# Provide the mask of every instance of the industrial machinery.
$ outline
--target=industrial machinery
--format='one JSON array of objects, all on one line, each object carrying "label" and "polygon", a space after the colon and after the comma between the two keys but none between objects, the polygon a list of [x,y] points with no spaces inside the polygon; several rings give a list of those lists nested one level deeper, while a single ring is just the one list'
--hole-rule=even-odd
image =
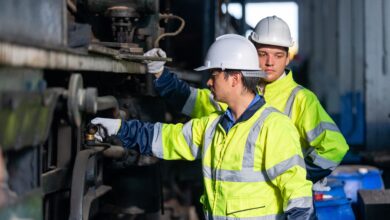
[{"label": "industrial machinery", "polygon": [[[5,0],[0,2],[0,219],[64,220],[69,219],[181,219],[175,207],[175,195],[182,204],[198,204],[202,186],[200,180],[200,164],[180,161],[170,163],[139,155],[137,151],[124,150],[114,137],[97,143],[93,135],[97,128],[89,125],[91,119],[97,116],[126,119],[135,118],[151,122],[179,122],[189,119],[173,111],[153,90],[153,76],[147,73],[145,63],[152,60],[163,60],[181,78],[199,87],[205,81],[200,74],[194,74],[188,70],[200,65],[209,45],[221,34],[234,33],[245,35],[251,28],[246,20],[246,7],[254,3],[269,2],[273,0],[188,0],[184,1],[160,0]],[[382,169],[385,189],[390,184],[388,139],[390,132],[388,87],[390,65],[390,35],[389,0],[357,0],[353,1],[325,0],[290,0],[299,6],[299,55],[291,63],[296,64],[295,77],[302,77],[302,84],[316,93],[323,105],[336,121],[350,145],[350,151],[344,163],[372,165]],[[377,194],[368,192],[357,193],[357,200],[364,201],[364,216],[373,216],[377,209],[374,204]],[[144,52],[155,47],[161,47],[167,52],[168,58],[143,56]],[[230,17],[228,7],[230,3],[240,4],[242,18]],[[382,213],[387,209],[379,206]]]},{"label": "industrial machinery", "polygon": [[[184,20],[172,14],[161,14],[159,0],[51,0],[25,1],[0,1],[0,121],[2,125],[0,129],[0,219],[70,219],[74,220],[99,219],[157,219],[162,205],[160,167],[158,159],[141,156],[135,151],[124,150],[116,139],[106,140],[102,143],[94,140],[93,134],[96,130],[87,124],[94,117],[99,116],[125,119],[136,118],[152,121],[170,121],[168,111],[163,101],[153,95],[152,76],[146,73],[145,62],[152,60],[172,61],[170,58],[150,57],[143,56],[144,52],[154,47],[158,47],[162,40],[180,33],[184,26]],[[165,31],[164,26],[172,22],[176,28],[171,32]]]}]

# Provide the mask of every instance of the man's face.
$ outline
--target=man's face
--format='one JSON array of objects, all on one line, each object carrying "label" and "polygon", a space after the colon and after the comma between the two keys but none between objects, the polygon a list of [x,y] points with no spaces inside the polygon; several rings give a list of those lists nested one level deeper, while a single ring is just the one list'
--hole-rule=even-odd
[{"label": "man's face", "polygon": [[230,81],[230,77],[226,78],[225,77],[224,71],[220,70],[210,70],[210,76],[207,82],[207,85],[210,89],[213,95],[215,100],[222,102],[226,102],[227,98],[229,97]]},{"label": "man's face", "polygon": [[272,82],[276,80],[283,74],[285,69],[289,62],[288,52],[282,47],[278,46],[266,45],[256,45],[256,49],[257,49],[260,66],[261,69],[267,73],[267,78],[263,80],[267,82]]}]

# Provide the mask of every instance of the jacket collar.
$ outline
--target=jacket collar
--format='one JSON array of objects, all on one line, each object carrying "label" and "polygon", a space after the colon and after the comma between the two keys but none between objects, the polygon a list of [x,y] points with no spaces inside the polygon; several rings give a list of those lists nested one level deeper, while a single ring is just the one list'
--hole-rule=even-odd
[{"label": "jacket collar", "polygon": [[269,93],[266,95],[272,95],[274,93],[280,93],[281,91],[285,91],[291,88],[295,88],[297,85],[297,84],[293,79],[293,74],[291,70],[288,69],[284,70],[288,73],[287,74],[286,76],[271,83],[265,85],[265,93]]},{"label": "jacket collar", "polygon": [[248,107],[240,117],[235,121],[234,122],[230,111],[228,108],[222,116],[219,122],[222,126],[227,134],[231,127],[240,122],[245,121],[252,117],[257,111],[259,109],[265,104],[265,101],[263,97],[264,96],[256,95],[254,99],[250,104]]}]

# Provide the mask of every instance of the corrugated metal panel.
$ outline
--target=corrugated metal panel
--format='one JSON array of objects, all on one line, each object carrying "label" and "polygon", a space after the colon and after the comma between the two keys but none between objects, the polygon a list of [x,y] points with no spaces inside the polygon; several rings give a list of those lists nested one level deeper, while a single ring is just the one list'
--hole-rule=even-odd
[{"label": "corrugated metal panel", "polygon": [[365,71],[366,107],[366,142],[367,148],[372,150],[389,148],[390,124],[390,95],[390,89],[389,85],[390,79],[390,74],[384,72],[384,43],[389,41],[384,41],[384,27],[386,24],[386,28],[390,28],[387,22],[384,25],[384,12],[389,9],[383,9],[384,5],[383,3],[387,0],[365,0],[365,64],[366,62]]}]

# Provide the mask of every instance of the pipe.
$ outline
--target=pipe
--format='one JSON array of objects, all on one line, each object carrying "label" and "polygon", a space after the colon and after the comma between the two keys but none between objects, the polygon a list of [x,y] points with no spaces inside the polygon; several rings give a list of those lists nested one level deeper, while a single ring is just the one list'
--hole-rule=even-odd
[{"label": "pipe", "polygon": [[116,110],[117,111],[119,111],[119,105],[117,99],[113,96],[101,96],[97,98],[97,107],[98,111],[103,110],[111,109],[112,108]]},{"label": "pipe", "polygon": [[67,7],[68,7],[72,14],[76,14],[77,12],[77,7],[75,3],[71,0],[66,0]]}]

